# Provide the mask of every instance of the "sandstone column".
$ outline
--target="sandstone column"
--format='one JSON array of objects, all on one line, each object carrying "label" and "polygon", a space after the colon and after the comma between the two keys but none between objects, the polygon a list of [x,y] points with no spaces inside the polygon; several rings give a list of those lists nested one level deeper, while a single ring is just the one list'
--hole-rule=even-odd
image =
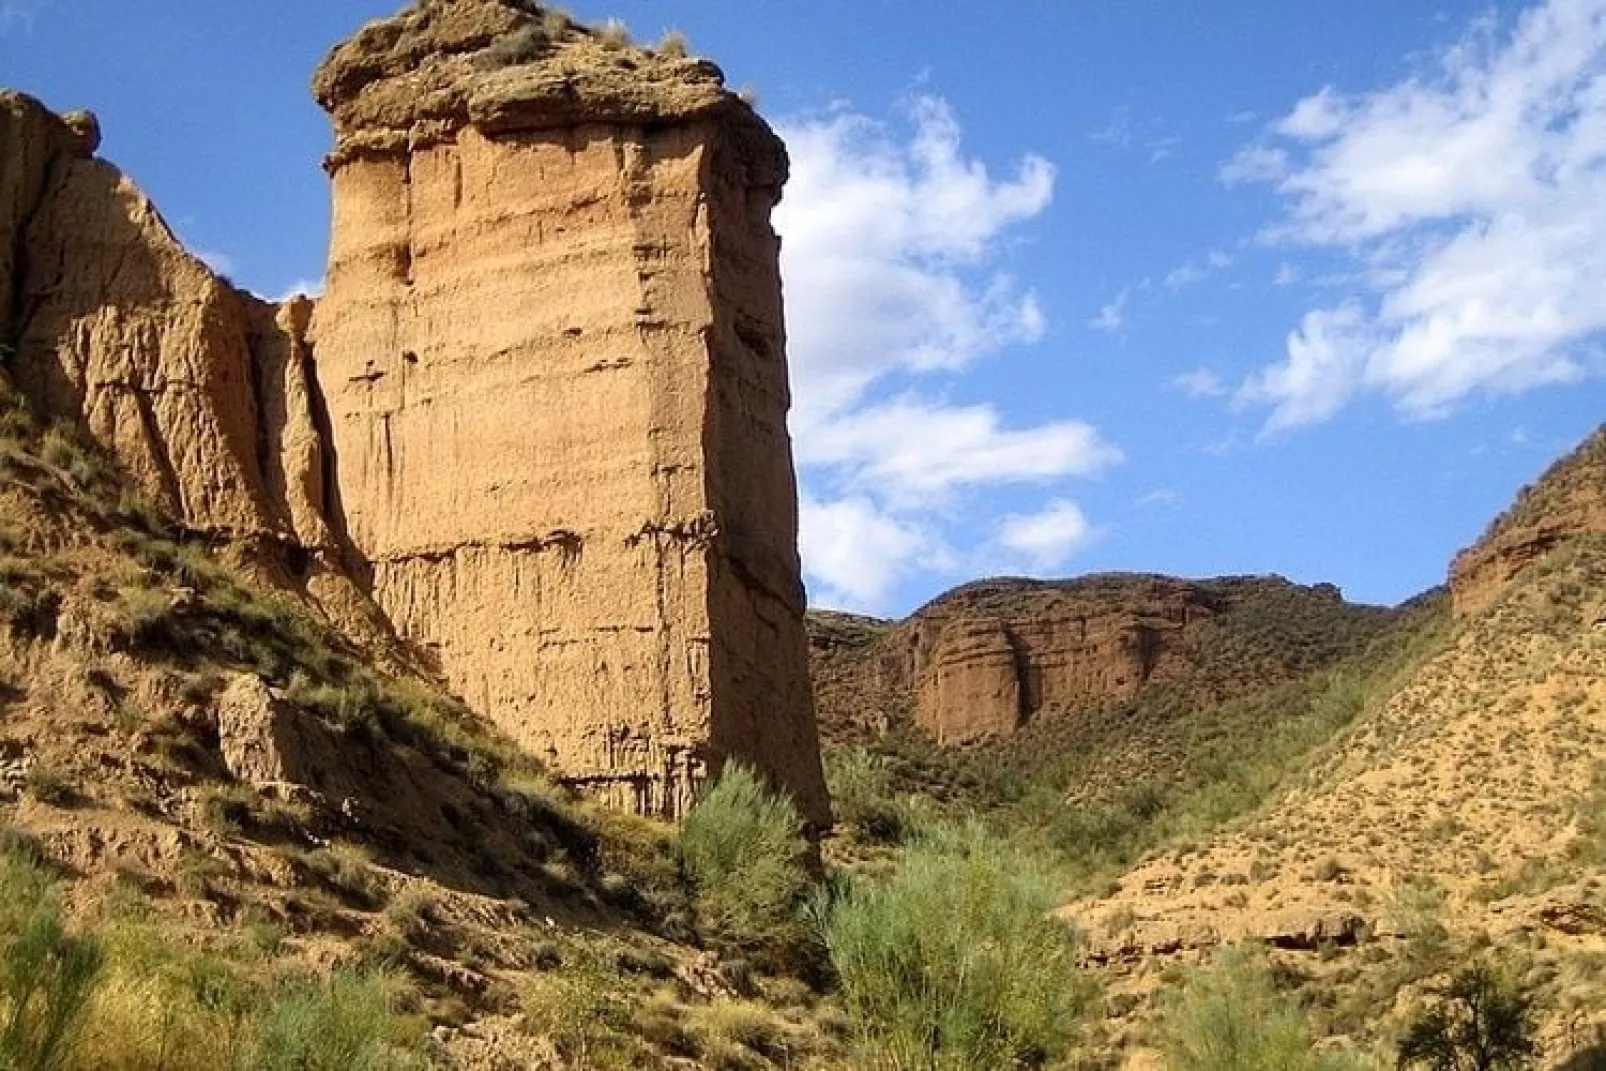
[{"label": "sandstone column", "polygon": [[638,812],[677,816],[706,771],[732,755],[753,762],[791,792],[812,821],[829,820],[807,675],[776,237],[768,221],[787,171],[782,144],[707,63],[645,53],[513,0],[428,0],[338,47],[315,76],[315,92],[334,120],[333,232],[327,289],[312,327],[315,361],[329,416],[337,516],[375,598],[404,637],[433,654],[455,689],[571,780]]}]

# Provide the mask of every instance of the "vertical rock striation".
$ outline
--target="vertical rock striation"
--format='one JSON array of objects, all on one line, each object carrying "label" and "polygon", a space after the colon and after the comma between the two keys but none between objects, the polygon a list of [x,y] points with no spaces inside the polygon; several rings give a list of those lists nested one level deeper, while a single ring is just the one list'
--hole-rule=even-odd
[{"label": "vertical rock striation", "polygon": [[325,446],[316,411],[317,384],[305,337],[312,306],[305,299],[274,306],[236,290],[181,245],[148,197],[118,168],[96,157],[100,128],[89,112],[58,117],[27,95],[0,91],[0,342],[7,350],[7,371],[45,417],[80,425],[117,459],[143,494],[186,528],[247,550],[253,561],[313,597],[332,619],[388,659],[395,653],[378,614],[346,574],[338,534],[328,524]]},{"label": "vertical rock striation", "polygon": [[525,745],[598,794],[643,813],[681,813],[709,764],[737,755],[766,768],[816,822],[828,819],[807,676],[776,238],[768,221],[787,171],[783,146],[708,64],[645,54],[508,0],[433,0],[368,28],[329,56],[313,81],[338,135],[330,159],[335,220],[326,290],[311,330],[327,404],[342,527],[363,561],[373,596],[404,637],[433,654],[450,683]]}]

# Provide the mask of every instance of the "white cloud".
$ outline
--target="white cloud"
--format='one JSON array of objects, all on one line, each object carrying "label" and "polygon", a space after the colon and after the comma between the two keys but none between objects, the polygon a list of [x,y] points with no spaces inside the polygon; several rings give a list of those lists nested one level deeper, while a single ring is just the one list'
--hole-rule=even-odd
[{"label": "white cloud", "polygon": [[235,271],[236,263],[230,255],[219,251],[204,249],[195,249],[193,255],[209,268],[214,273],[221,276],[228,276]]},{"label": "white cloud", "polygon": [[1172,270],[1163,278],[1162,283],[1168,290],[1175,292],[1204,280],[1214,273],[1231,266],[1233,259],[1231,255],[1219,249],[1213,249],[1208,252],[1202,261],[1191,260]]},{"label": "white cloud", "polygon": [[1169,385],[1191,397],[1200,398],[1224,397],[1230,392],[1215,371],[1205,368],[1199,368],[1194,370],[1174,376]]},{"label": "white cloud", "polygon": [[1101,306],[1097,315],[1087,321],[1086,325],[1091,329],[1113,334],[1121,330],[1125,325],[1125,309],[1131,293],[1130,288],[1123,288],[1112,301]]},{"label": "white cloud", "polygon": [[857,491],[872,492],[884,500],[909,508],[945,503],[948,493],[966,486],[1042,482],[1070,476],[1092,475],[1121,460],[1120,451],[1102,439],[1094,427],[1078,421],[1060,421],[1020,430],[1005,428],[993,406],[947,407],[904,396],[885,403],[871,404],[822,424],[798,442],[798,462],[806,468],[832,469],[842,484]]},{"label": "white cloud", "polygon": [[941,553],[924,531],[882,510],[867,496],[853,496],[829,502],[818,502],[805,493],[800,498],[800,550],[812,577],[822,586],[812,594],[814,602],[837,606],[881,607],[898,582],[923,561]]},{"label": "white cloud", "polygon": [[1359,388],[1368,344],[1363,314],[1357,305],[1352,304],[1329,310],[1316,310],[1306,314],[1300,327],[1288,335],[1286,360],[1253,374],[1236,393],[1239,404],[1272,406],[1264,431],[1271,433],[1328,419],[1346,404]]},{"label": "white cloud", "polygon": [[1024,556],[1036,570],[1049,570],[1059,568],[1077,551],[1084,547],[1094,535],[1094,528],[1078,506],[1068,500],[1054,499],[1041,511],[1033,514],[1005,516],[999,525],[998,543],[1008,550]]},{"label": "white cloud", "polygon": [[974,364],[1007,348],[1040,340],[1047,322],[1034,294],[1016,283],[1000,264],[1010,242],[1022,226],[1041,215],[1052,201],[1055,173],[1049,161],[1028,153],[1003,177],[962,151],[962,130],[945,102],[925,95],[907,103],[899,120],[882,123],[839,106],[824,115],[779,124],[792,156],[792,177],[776,217],[782,248],[794,403],[791,423],[803,486],[802,547],[815,600],[869,610],[886,609],[899,584],[919,573],[952,569],[964,556],[945,535],[991,527],[968,511],[992,486],[1047,483],[1099,471],[1120,456],[1091,426],[1070,419],[1018,427],[995,405],[945,402],[949,384]]},{"label": "white cloud", "polygon": [[51,0],[0,0],[0,35],[4,35],[14,28],[20,27],[25,31],[31,31],[40,12]]},{"label": "white cloud", "polygon": [[283,303],[297,297],[306,297],[317,298],[322,296],[325,285],[324,279],[301,278],[294,281],[276,296],[270,299],[276,303]]},{"label": "white cloud", "polygon": [[1184,495],[1178,490],[1174,488],[1158,488],[1138,496],[1134,501],[1138,507],[1148,509],[1171,509],[1182,505],[1185,500]]},{"label": "white cloud", "polygon": [[1492,21],[1480,20],[1459,43],[1437,55],[1432,69],[1390,87],[1352,97],[1329,88],[1303,100],[1268,130],[1269,143],[1249,147],[1222,170],[1224,180],[1270,182],[1286,201],[1286,216],[1266,232],[1272,241],[1337,249],[1353,258],[1365,284],[1333,308],[1311,311],[1290,338],[1286,360],[1253,374],[1239,394],[1244,402],[1272,406],[1268,431],[1324,420],[1361,393],[1382,394],[1408,419],[1442,417],[1473,395],[1513,393],[1580,379],[1594,370],[1593,344],[1606,322],[1606,91],[1606,0],[1551,0],[1524,13],[1504,35]]},{"label": "white cloud", "polygon": [[1026,156],[1012,179],[994,180],[981,163],[960,155],[960,129],[942,101],[925,96],[909,106],[910,129],[900,141],[886,125],[843,110],[823,118],[780,124],[792,158],[792,177],[775,221],[782,236],[791,363],[797,388],[795,429],[802,436],[813,422],[852,405],[876,382],[895,373],[961,369],[1008,345],[1040,338],[1046,322],[1034,295],[987,267],[1003,234],[1014,225],[1039,215],[1051,202],[1055,169],[1042,157]]}]

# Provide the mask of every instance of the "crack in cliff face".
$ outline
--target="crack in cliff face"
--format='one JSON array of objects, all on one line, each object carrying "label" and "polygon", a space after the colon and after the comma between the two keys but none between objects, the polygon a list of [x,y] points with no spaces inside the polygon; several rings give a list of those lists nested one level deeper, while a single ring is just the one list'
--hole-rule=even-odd
[{"label": "crack in cliff face", "polygon": [[445,546],[378,555],[372,559],[373,564],[395,565],[413,562],[436,563],[448,561],[465,553],[477,551],[502,551],[514,553],[542,553],[556,549],[563,558],[570,560],[577,559],[583,551],[585,539],[580,533],[567,529],[555,529],[549,532],[522,538],[502,540],[470,540]]},{"label": "crack in cliff face", "polygon": [[28,281],[33,273],[29,248],[35,220],[43,213],[45,206],[58,190],[63,180],[62,170],[71,164],[71,156],[64,150],[58,150],[50,155],[45,164],[38,192],[31,203],[21,214],[13,236],[11,290],[9,295],[6,321],[0,325],[0,339],[15,350],[26,335],[37,306],[32,309],[27,308]]}]

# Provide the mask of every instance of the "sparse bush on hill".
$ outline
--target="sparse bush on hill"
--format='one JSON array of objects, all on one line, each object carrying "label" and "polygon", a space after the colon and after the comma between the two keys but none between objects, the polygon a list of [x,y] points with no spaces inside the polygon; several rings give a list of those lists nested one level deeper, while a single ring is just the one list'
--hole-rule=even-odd
[{"label": "sparse bush on hill", "polygon": [[625,48],[631,45],[632,41],[631,35],[625,23],[617,18],[612,18],[607,20],[593,31],[597,39],[604,47],[616,50]]},{"label": "sparse bush on hill", "polygon": [[240,1065],[243,1071],[399,1071],[426,1066],[413,1052],[420,1038],[417,1024],[397,1014],[399,983],[388,976],[337,973],[326,982],[293,984],[280,992],[256,1019]]},{"label": "sparse bush on hill", "polygon": [[803,864],[807,847],[801,833],[801,819],[789,798],[770,789],[755,772],[740,763],[730,762],[685,819],[679,838],[681,858],[692,886],[699,921],[715,941],[769,961],[775,967],[797,968],[809,949],[811,931],[802,913],[811,886]]},{"label": "sparse bush on hill", "polygon": [[12,843],[0,856],[0,1067],[22,1071],[53,1071],[74,1066],[74,1049],[84,1026],[85,1014],[102,959],[98,942],[66,933],[54,878],[27,845]]},{"label": "sparse bush on hill", "polygon": [[1362,1065],[1348,1056],[1316,1051],[1304,1013],[1291,1001],[1277,992],[1265,968],[1241,950],[1230,950],[1210,969],[1195,972],[1173,996],[1160,1025],[1159,1044],[1169,1071],[1357,1071]]},{"label": "sparse bush on hill", "polygon": [[1399,1046],[1398,1068],[1426,1068],[1430,1071],[1518,1071],[1533,1066],[1540,1053],[1535,1035],[1535,998],[1491,967],[1480,964],[1457,971],[1432,1007],[1420,1011],[1407,1025]]},{"label": "sparse bush on hill", "polygon": [[929,832],[909,846],[901,869],[884,884],[856,883],[816,912],[858,1036],[862,1066],[882,1068],[983,1068],[1043,1065],[1066,1049],[1088,1000],[1089,987],[1079,979],[1073,960],[1075,936],[1071,928],[1048,914],[1056,902],[1056,884],[978,824]]},{"label": "sparse bush on hill", "polygon": [[840,828],[850,830],[863,840],[879,843],[893,843],[902,839],[906,821],[893,795],[891,777],[884,757],[861,748],[855,748],[826,755],[826,775],[832,802]]}]

